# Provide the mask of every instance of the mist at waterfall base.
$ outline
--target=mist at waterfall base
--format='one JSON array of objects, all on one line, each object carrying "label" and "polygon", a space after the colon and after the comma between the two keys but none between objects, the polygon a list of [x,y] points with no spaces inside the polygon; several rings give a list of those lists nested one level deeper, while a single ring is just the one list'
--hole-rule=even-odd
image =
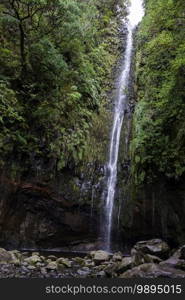
[{"label": "mist at waterfall base", "polygon": [[142,19],[144,14],[143,1],[141,0],[131,0],[128,9],[128,19],[125,25],[123,19],[123,31],[126,25],[127,32],[126,45],[125,52],[122,59],[120,63],[120,75],[118,78],[118,82],[115,88],[115,95],[113,100],[114,102],[113,120],[110,139],[109,150],[109,154],[108,161],[106,167],[106,182],[102,197],[104,202],[104,206],[102,219],[101,226],[101,236],[103,243],[103,249],[110,252],[114,248],[112,244],[112,232],[114,228],[113,219],[115,194],[116,194],[117,173],[118,161],[119,149],[122,126],[127,108],[128,102],[128,92],[130,77],[132,60],[133,44],[133,34],[136,27]]}]

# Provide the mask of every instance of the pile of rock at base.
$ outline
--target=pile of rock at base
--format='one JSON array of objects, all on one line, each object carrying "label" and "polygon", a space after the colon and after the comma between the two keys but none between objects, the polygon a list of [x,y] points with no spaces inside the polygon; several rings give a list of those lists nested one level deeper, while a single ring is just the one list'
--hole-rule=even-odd
[{"label": "pile of rock at base", "polygon": [[185,245],[178,249],[172,251],[167,243],[159,239],[153,239],[146,241],[140,241],[132,248],[130,256],[125,257],[121,252],[118,252],[113,254],[101,250],[88,252],[85,257],[75,257],[71,258],[61,257],[57,257],[54,255],[43,256],[38,252],[27,253],[16,250],[10,251],[0,248],[0,278],[69,278],[73,277],[82,278],[90,277],[125,278],[156,278],[160,277],[167,278],[185,278]]}]

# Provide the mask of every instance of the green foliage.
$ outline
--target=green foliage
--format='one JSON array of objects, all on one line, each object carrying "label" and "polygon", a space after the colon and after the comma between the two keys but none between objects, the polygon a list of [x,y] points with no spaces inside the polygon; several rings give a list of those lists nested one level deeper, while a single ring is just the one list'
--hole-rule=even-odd
[{"label": "green foliage", "polygon": [[[111,35],[111,23],[114,17],[115,0],[104,1],[92,0],[83,1],[79,0],[2,0],[0,7],[1,54],[1,70],[0,77],[2,87],[0,108],[1,116],[0,122],[2,127],[0,139],[1,162],[5,162],[13,156],[18,163],[23,160],[28,168],[38,166],[45,168],[51,167],[52,171],[59,170],[65,167],[78,166],[87,156],[89,137],[94,121],[99,119],[98,112],[102,110],[104,97],[107,88],[105,84],[110,73],[115,57],[108,46],[108,40]],[[96,138],[93,143],[98,143]]]},{"label": "green foliage", "polygon": [[23,147],[21,146],[27,142],[21,134],[21,128],[23,127],[24,119],[22,115],[22,108],[19,104],[15,93],[9,86],[7,83],[8,82],[0,81],[0,113],[1,111],[0,118],[0,153],[1,157],[0,161],[0,165],[3,165],[4,162],[2,158],[6,155],[6,159],[14,150],[14,143],[15,141],[20,145],[18,146]]},{"label": "green foliage", "polygon": [[136,183],[140,184],[144,181],[151,181],[160,173],[168,177],[179,178],[185,171],[185,107],[185,92],[184,88],[185,84],[185,47],[184,36],[185,18],[184,14],[185,8],[185,2],[181,0],[179,1],[168,0],[164,1],[160,0],[148,0],[146,3],[146,14],[141,25],[139,33],[137,37],[138,41],[138,46],[136,58],[136,72],[138,104],[137,102],[134,118],[134,136],[131,147],[133,159],[133,172]]}]

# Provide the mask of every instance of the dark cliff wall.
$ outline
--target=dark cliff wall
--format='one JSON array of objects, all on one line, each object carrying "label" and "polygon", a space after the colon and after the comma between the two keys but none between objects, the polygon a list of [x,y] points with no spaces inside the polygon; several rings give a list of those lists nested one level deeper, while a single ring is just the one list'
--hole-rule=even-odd
[{"label": "dark cliff wall", "polygon": [[142,187],[136,189],[125,203],[121,218],[122,222],[120,228],[122,234],[123,242],[130,244],[138,240],[156,237],[160,237],[166,240],[173,245],[183,244],[185,241],[185,223],[184,219],[185,209],[185,187],[184,182],[185,178],[183,176],[179,181],[171,180],[161,177],[158,182],[151,184],[147,184]]},{"label": "dark cliff wall", "polygon": [[1,184],[0,189],[1,193],[0,226],[0,241],[1,245],[11,248],[58,248],[74,245],[86,240],[90,241],[96,238],[97,234],[97,228],[98,220],[91,217],[88,205],[81,205],[77,202],[67,200],[52,190],[47,186],[30,183],[20,183],[5,180],[1,177]]}]

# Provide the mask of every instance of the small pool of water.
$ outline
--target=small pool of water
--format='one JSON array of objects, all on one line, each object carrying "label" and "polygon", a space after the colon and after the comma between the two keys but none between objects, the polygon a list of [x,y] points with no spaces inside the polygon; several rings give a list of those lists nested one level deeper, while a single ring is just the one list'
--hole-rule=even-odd
[{"label": "small pool of water", "polygon": [[53,255],[57,257],[73,258],[76,257],[82,257],[82,258],[86,256],[88,252],[86,251],[66,251],[59,249],[28,249],[24,248],[26,249],[20,249],[21,252],[27,252],[31,254],[33,252],[39,252],[40,255],[47,256]]}]

